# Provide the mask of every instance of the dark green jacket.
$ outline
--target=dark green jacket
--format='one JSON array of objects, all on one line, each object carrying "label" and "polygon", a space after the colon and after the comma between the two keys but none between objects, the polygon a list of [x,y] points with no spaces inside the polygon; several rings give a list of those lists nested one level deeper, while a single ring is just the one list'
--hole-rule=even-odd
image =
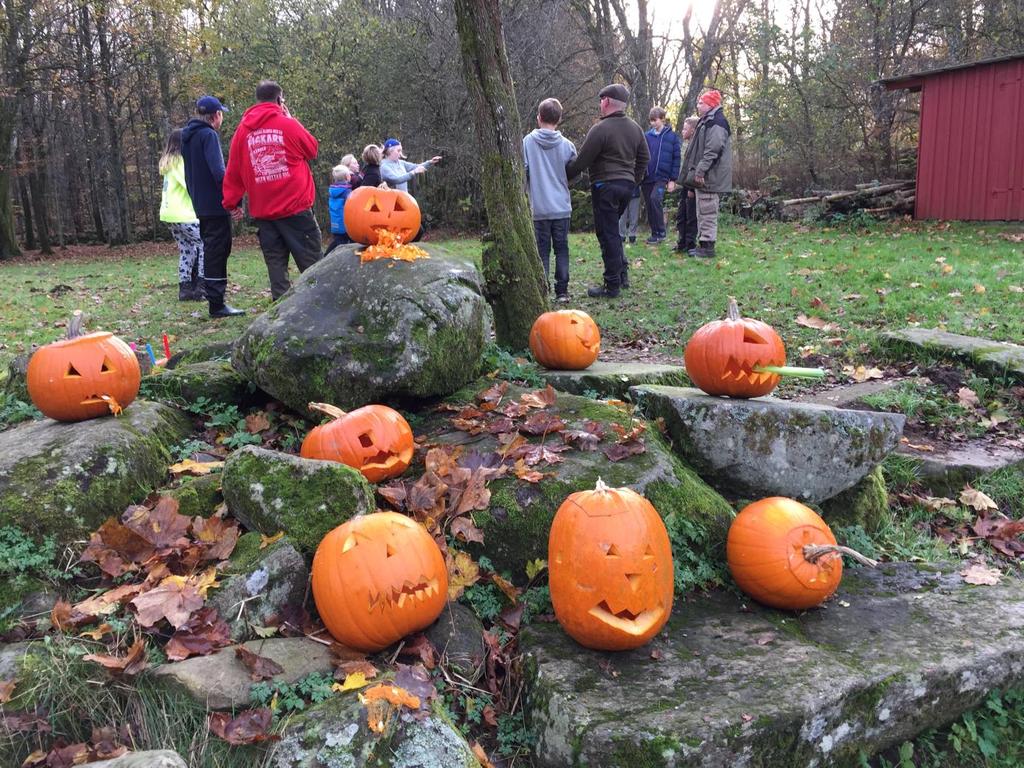
[{"label": "dark green jacket", "polygon": [[615,180],[625,180],[637,185],[641,183],[645,175],[650,155],[644,133],[638,124],[620,111],[603,117],[589,131],[576,159],[567,166],[567,175],[570,180],[589,169],[591,183]]},{"label": "dark green jacket", "polygon": [[720,194],[732,190],[731,130],[719,106],[710,111],[698,122],[693,136],[688,143],[682,166],[680,181],[684,181],[696,174],[702,174],[705,178],[705,185],[699,188],[703,191]]}]

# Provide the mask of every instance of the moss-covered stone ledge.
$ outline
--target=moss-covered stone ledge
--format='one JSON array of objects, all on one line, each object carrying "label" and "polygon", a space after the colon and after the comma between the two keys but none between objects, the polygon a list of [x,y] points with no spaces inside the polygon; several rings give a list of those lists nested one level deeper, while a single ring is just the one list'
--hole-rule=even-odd
[{"label": "moss-covered stone ledge", "polygon": [[229,361],[217,360],[178,364],[174,369],[158,368],[143,380],[150,398],[175,402],[192,403],[202,396],[212,401],[244,406],[259,399],[259,389],[232,368]]},{"label": "moss-covered stone ledge", "polygon": [[222,493],[230,511],[249,528],[268,535],[284,531],[303,554],[311,556],[326,533],[355,515],[375,511],[374,493],[361,473],[337,462],[304,459],[294,455],[247,446],[229,455],[222,474]]},{"label": "moss-covered stone ledge", "polygon": [[33,537],[53,536],[58,546],[84,539],[110,515],[119,515],[129,504],[138,502],[165,480],[171,459],[170,447],[181,441],[191,430],[191,421],[185,414],[169,406],[137,399],[118,417],[107,417],[74,423],[61,423],[48,419],[24,424],[0,433],[0,525],[15,525]]},{"label": "moss-covered stone ledge", "polygon": [[683,366],[657,363],[597,361],[587,368],[576,371],[542,370],[540,375],[556,389],[572,394],[609,398],[628,399],[630,387],[641,385],[687,386],[691,384]]},{"label": "moss-covered stone ledge", "polygon": [[870,757],[925,730],[951,722],[984,699],[990,691],[1024,681],[1024,581],[1008,578],[995,587],[965,585],[952,566],[888,563],[876,570],[849,568],[835,600],[801,615],[762,608],[732,593],[718,592],[677,602],[668,626],[649,646],[623,653],[597,653],[579,647],[554,624],[532,624],[519,635],[525,658],[527,719],[539,739],[535,751],[538,766],[669,767],[731,768],[737,765],[806,768],[858,766],[861,752]]}]

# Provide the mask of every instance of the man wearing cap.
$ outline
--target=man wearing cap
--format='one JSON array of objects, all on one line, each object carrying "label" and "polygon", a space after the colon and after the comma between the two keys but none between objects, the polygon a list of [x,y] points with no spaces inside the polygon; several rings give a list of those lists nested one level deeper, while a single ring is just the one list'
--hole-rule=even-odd
[{"label": "man wearing cap", "polygon": [[721,109],[721,93],[716,90],[708,90],[700,97],[697,104],[697,111],[700,118],[686,151],[683,163],[685,184],[695,190],[698,246],[688,253],[694,256],[708,258],[715,256],[715,248],[720,194],[730,191],[732,181],[731,128]]},{"label": "man wearing cap", "polygon": [[315,198],[315,186],[308,162],[317,158],[318,142],[298,120],[290,115],[280,85],[270,80],[264,80],[255,88],[256,103],[245,112],[232,139],[224,184],[223,206],[236,218],[242,218],[241,199],[248,194],[250,213],[257,222],[259,243],[266,263],[273,300],[278,300],[290,287],[288,276],[289,255],[294,258],[300,273],[317,262],[322,256],[322,237],[311,207]]},{"label": "man wearing cap", "polygon": [[628,89],[619,83],[605,86],[599,93],[601,118],[589,131],[576,159],[567,166],[567,175],[570,180],[589,168],[595,232],[599,241],[604,265],[603,285],[587,289],[590,297],[617,298],[622,288],[629,288],[628,274],[618,223],[629,202],[635,187],[642,182],[649,160],[649,151],[644,132],[638,124],[624,114],[630,97]]},{"label": "man wearing cap", "polygon": [[214,96],[204,96],[196,101],[196,114],[182,130],[182,149],[186,186],[199,222],[200,234],[204,248],[204,287],[211,317],[226,317],[244,315],[246,311],[229,306],[224,300],[227,281],[226,263],[232,248],[231,216],[222,204],[222,186],[225,173],[225,166],[218,132],[227,108]]}]

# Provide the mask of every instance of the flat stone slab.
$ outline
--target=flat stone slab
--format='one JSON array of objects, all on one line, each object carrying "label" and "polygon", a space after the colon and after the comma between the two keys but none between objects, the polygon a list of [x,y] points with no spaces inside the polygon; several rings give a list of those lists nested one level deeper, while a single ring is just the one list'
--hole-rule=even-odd
[{"label": "flat stone slab", "polygon": [[990,375],[1008,375],[1024,381],[1024,346],[981,338],[950,333],[935,329],[907,328],[882,334],[881,338],[886,345],[897,350],[908,347],[916,348],[944,357],[963,361]]},{"label": "flat stone slab", "polygon": [[541,374],[545,380],[558,390],[577,395],[588,395],[592,393],[602,398],[626,399],[630,387],[641,385],[687,386],[691,383],[686,375],[684,366],[653,363],[627,362],[609,362],[598,360],[586,369],[577,371],[542,370]]},{"label": "flat stone slab", "polygon": [[938,445],[933,452],[917,450],[902,443],[896,452],[918,461],[917,477],[934,492],[950,493],[959,491],[967,483],[977,477],[1008,467],[1024,465],[1024,450],[1009,446],[994,444],[966,443],[962,445]]},{"label": "flat stone slab", "polygon": [[575,644],[556,624],[533,624],[519,636],[526,655],[526,716],[539,738],[535,751],[539,766],[660,766],[714,768],[741,766],[784,766],[794,768],[855,765],[862,748],[869,756],[931,728],[949,723],[980,702],[991,690],[1024,681],[1024,582],[1007,577],[997,586],[966,586],[952,567],[884,563],[878,570],[848,569],[836,600],[800,615],[763,608],[724,591],[677,604],[667,628],[648,647],[615,654],[589,651]]},{"label": "flat stone slab", "polygon": [[806,394],[793,398],[793,402],[799,402],[825,405],[840,408],[858,404],[862,401],[864,397],[881,393],[897,387],[904,382],[914,379],[901,378],[877,379],[843,385],[822,391]]},{"label": "flat stone slab", "polygon": [[755,497],[779,495],[820,503],[855,485],[897,447],[906,418],[901,414],[843,409],[766,397],[746,400],[712,397],[694,388],[643,386],[631,388],[630,395],[648,419],[662,419],[675,451],[706,480],[718,489],[738,496]]},{"label": "flat stone slab", "polygon": [[[155,678],[171,686],[182,689],[198,702],[214,709],[246,708],[251,702],[250,688],[254,682],[231,646],[217,653],[159,666],[152,672]],[[326,645],[303,638],[273,638],[247,642],[242,645],[254,653],[270,659],[283,667],[284,671],[273,680],[291,684],[313,673],[329,674],[332,669],[330,653]]]},{"label": "flat stone slab", "polygon": [[152,750],[146,751],[132,752],[117,758],[84,764],[81,768],[187,768],[187,763],[175,752],[168,750]]}]

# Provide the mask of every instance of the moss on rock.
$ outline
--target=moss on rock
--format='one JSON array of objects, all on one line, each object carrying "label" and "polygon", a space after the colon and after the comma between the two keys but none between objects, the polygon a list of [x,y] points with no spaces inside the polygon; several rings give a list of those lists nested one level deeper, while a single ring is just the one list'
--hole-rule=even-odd
[{"label": "moss on rock", "polygon": [[221,491],[221,473],[213,473],[207,475],[192,477],[186,476],[179,479],[175,486],[161,490],[162,494],[173,498],[178,501],[180,513],[191,517],[199,516],[204,517],[210,517],[224,500]]},{"label": "moss on rock", "polygon": [[159,368],[144,381],[150,397],[171,402],[193,402],[204,396],[210,401],[242,405],[252,401],[256,387],[232,368],[229,362],[221,360],[212,360],[181,364],[172,369]]},{"label": "moss on rock", "polygon": [[822,516],[830,525],[837,526],[861,525],[868,532],[876,530],[888,512],[888,494],[881,466],[877,466],[856,485],[821,504]]}]

